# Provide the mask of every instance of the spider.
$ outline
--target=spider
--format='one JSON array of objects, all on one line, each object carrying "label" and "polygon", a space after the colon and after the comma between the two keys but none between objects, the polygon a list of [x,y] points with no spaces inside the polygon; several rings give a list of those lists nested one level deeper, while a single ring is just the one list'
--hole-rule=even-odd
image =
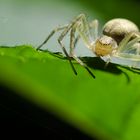
[{"label": "spider", "polygon": [[[92,51],[96,56],[101,58],[102,59],[106,62],[106,66],[109,62],[113,62],[113,58],[119,59],[115,63],[120,63],[120,65],[126,65],[132,67],[137,68],[137,62],[139,62],[140,58],[140,35],[138,27],[132,22],[126,19],[116,18],[118,19],[113,19],[109,21],[104,25],[103,30],[101,35],[99,35],[98,26],[99,24],[97,19],[93,20],[94,21],[88,22],[88,21],[85,15],[86,14],[81,14],[76,17],[68,24],[61,27],[60,26],[54,29],[48,36],[42,44],[37,47],[38,51],[43,45],[47,43],[50,38],[58,31],[62,31],[58,39],[58,43],[59,43],[64,53],[68,59],[73,70],[76,75],[77,75],[77,73],[71,61],[72,60],[71,58],[75,59],[78,63],[86,69],[93,78],[95,78],[95,75],[90,71],[88,67],[81,59],[77,57],[74,51],[77,43],[79,39],[82,39],[86,47]],[[69,32],[70,34],[70,52],[68,53],[63,42],[62,43],[63,39]],[[125,62],[124,60],[125,59],[129,62]]]}]

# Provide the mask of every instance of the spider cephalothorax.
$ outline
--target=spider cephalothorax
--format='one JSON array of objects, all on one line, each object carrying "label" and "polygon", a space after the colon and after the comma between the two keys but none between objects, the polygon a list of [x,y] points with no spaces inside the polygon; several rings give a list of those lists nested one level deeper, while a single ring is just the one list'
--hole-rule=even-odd
[{"label": "spider cephalothorax", "polygon": [[93,50],[97,56],[101,56],[112,55],[115,50],[117,49],[117,45],[116,41],[112,38],[108,36],[105,35],[101,37],[95,41],[95,43],[94,50]]}]

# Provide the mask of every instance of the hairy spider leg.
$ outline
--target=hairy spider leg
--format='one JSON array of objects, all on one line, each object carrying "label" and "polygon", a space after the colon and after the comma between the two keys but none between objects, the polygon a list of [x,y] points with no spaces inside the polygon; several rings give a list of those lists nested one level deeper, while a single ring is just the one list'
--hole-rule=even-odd
[{"label": "hairy spider leg", "polygon": [[[98,22],[97,20],[91,21],[93,22],[89,24],[86,19],[86,16],[83,14],[81,14],[75,18],[70,24],[60,27],[55,28],[47,37],[43,43],[37,47],[37,50],[39,50],[43,45],[47,43],[50,38],[57,32],[61,30],[63,30],[58,39],[58,43],[59,43],[64,53],[68,59],[73,70],[76,75],[77,75],[77,73],[71,61],[71,58],[67,52],[65,48],[65,46],[62,41],[64,37],[68,34],[69,30],[71,32],[70,39],[70,55],[80,64],[85,67],[86,70],[95,78],[95,77],[85,64],[74,54],[74,47],[75,49],[77,42],[81,37],[87,47],[90,49],[92,49],[91,41],[91,37],[95,39],[97,38],[98,34]],[[78,32],[78,34],[76,38],[75,39],[75,35],[74,35],[77,30]],[[91,34],[91,30],[92,28],[92,32]],[[96,29],[93,29],[94,28]]]},{"label": "hairy spider leg", "polygon": [[[89,24],[86,19],[86,16],[83,14],[81,14],[73,20],[69,26],[67,26],[61,34],[58,39],[58,41],[63,50],[63,51],[66,55],[69,58],[71,56],[88,71],[93,78],[95,78],[95,77],[85,64],[75,55],[74,54],[73,52],[77,42],[80,37],[82,38],[84,42],[87,46],[88,47],[90,47],[91,43],[90,44],[90,39],[91,37]],[[69,31],[71,32],[70,35],[71,33],[70,37],[70,56],[68,55],[68,54],[63,43],[62,42],[63,38],[66,36]],[[75,35],[74,35],[76,30],[78,30],[79,35],[77,37],[74,42]],[[76,75],[77,73],[74,67],[71,62],[71,60],[70,58],[69,60],[71,65],[75,73]]]},{"label": "hairy spider leg", "polygon": [[[140,36],[138,36],[134,38],[131,40],[131,39],[135,33],[136,32],[132,32],[128,34],[125,36],[125,37],[120,43],[118,47],[118,50],[116,54],[114,55],[121,56],[123,53],[123,57],[127,56],[125,57],[128,58],[128,57],[133,60],[134,60],[134,64],[131,66],[129,67],[133,68],[137,67],[137,64],[140,60],[140,55],[139,57],[140,53]],[[134,49],[136,49],[136,54],[133,54],[129,55],[129,51],[130,52],[132,52],[130,51]],[[135,46],[137,42],[138,44],[139,42],[139,46]],[[128,52],[128,53],[124,53],[127,52]]]},{"label": "hairy spider leg", "polygon": [[[74,58],[77,62],[85,68],[94,79],[95,77],[95,75],[89,70],[88,66],[84,63],[75,55],[74,50],[79,39],[82,38],[82,39],[87,47],[90,49],[92,49],[91,46],[92,48],[91,43],[94,42],[90,40],[91,38],[91,37],[95,40],[97,39],[98,35],[98,21],[96,20],[94,20],[90,23],[87,22],[85,15],[82,15],[81,20],[82,21],[79,21],[76,23],[75,24],[71,30],[70,35],[70,56]],[[77,37],[75,39],[75,32],[78,31],[78,33],[79,33]],[[93,29],[94,28],[96,29]]]},{"label": "hairy spider leg", "polygon": [[[129,42],[127,45],[127,50],[132,51],[130,50],[136,49],[136,53],[137,54],[133,55],[132,59],[135,59],[135,61],[131,67],[134,68],[136,68],[138,64],[140,61],[140,41],[139,43],[140,39],[140,36],[137,37]],[[137,43],[139,44],[136,44]],[[136,46],[135,47],[135,45],[136,45]],[[138,46],[137,47],[137,45],[138,45]]]},{"label": "hairy spider leg", "polygon": [[99,24],[99,23],[97,19],[94,20],[89,23],[89,26],[91,31],[91,35],[95,41],[97,39],[99,34],[98,35],[99,30],[98,32]]},{"label": "hairy spider leg", "polygon": [[[39,50],[42,46],[46,44],[51,37],[57,32],[61,30],[63,30],[67,28],[68,28],[69,25],[67,25],[60,27],[56,27],[56,28],[52,30],[43,43],[37,47],[37,50]],[[68,54],[64,46],[61,45],[63,51],[67,57],[72,68],[72,69],[77,76],[77,73],[71,61],[71,59]],[[61,43],[60,41],[59,43]]]},{"label": "hairy spider leg", "polygon": [[74,51],[75,45],[74,47],[75,43],[75,38],[76,40],[75,35],[76,28],[73,28],[70,33],[70,51],[71,57],[72,57],[82,66],[86,69],[93,78],[95,78],[95,75],[89,70],[88,66],[84,63],[75,55]]},{"label": "hairy spider leg", "polygon": [[[128,34],[123,38],[125,39],[121,39],[123,40],[119,43],[117,52],[120,53],[125,50],[127,50],[126,46],[127,46],[128,43],[134,40],[134,44],[135,43],[137,42],[137,38],[138,38],[140,37],[136,37],[130,41],[130,40],[133,36],[135,33],[136,32],[132,32]],[[136,39],[136,40],[135,41],[135,39]]]},{"label": "hairy spider leg", "polygon": [[[132,51],[130,50],[136,49],[136,55],[140,55],[140,47],[140,42],[139,42],[140,40],[140,36],[137,37],[128,42],[127,46],[126,44],[126,50],[128,51]],[[137,45],[138,45],[138,44],[137,44],[135,43],[139,43],[139,44],[139,45],[139,46],[134,46]]]},{"label": "hairy spider leg", "polygon": [[[76,75],[77,75],[77,73],[71,61],[71,59],[66,50],[64,45],[62,41],[63,39],[67,34],[73,27],[74,25],[78,23],[78,21],[79,21],[85,17],[85,15],[83,14],[81,14],[75,18],[71,23],[65,26],[61,27],[59,27],[53,30],[48,36],[42,44],[37,47],[37,50],[39,50],[43,45],[47,43],[47,42],[54,34],[55,33],[58,31],[63,30],[63,31],[60,35],[58,39],[58,43],[59,43],[64,53],[68,59],[73,70]],[[84,27],[87,28],[87,26]]]},{"label": "hairy spider leg", "polygon": [[[89,29],[91,36],[92,43],[96,42],[95,41],[98,37],[98,26],[99,24],[97,19],[94,20],[89,23]],[[78,34],[76,38],[75,39],[74,44],[74,48],[75,48],[78,42],[81,37],[79,34]],[[93,49],[91,47],[88,49]],[[93,40],[94,40],[94,41],[93,42]],[[70,49],[71,49],[71,48],[70,47]]]},{"label": "hairy spider leg", "polygon": [[37,47],[36,50],[39,50],[42,46],[46,44],[51,37],[57,32],[65,29],[68,25],[65,25],[61,27],[57,27],[50,32],[50,33],[44,41],[44,42]]},{"label": "hairy spider leg", "polygon": [[[86,69],[93,78],[95,78],[95,75],[89,70],[88,66],[84,63],[75,55],[74,50],[76,46],[77,41],[81,38],[82,38],[84,42],[87,46],[87,47],[91,49],[91,46],[90,37],[93,37],[94,35],[94,39],[96,39],[98,35],[98,21],[96,20],[92,21],[92,23],[88,23],[86,20],[85,16],[83,16],[81,20],[81,23],[75,24],[75,25],[72,29],[70,33],[70,55],[81,65]],[[75,32],[78,31],[79,35],[75,38]],[[91,33],[91,29],[93,33],[92,35]],[[97,28],[96,29],[92,30],[93,28]]]},{"label": "hairy spider leg", "polygon": [[[65,36],[66,36],[68,32],[74,28],[76,28],[78,23],[78,26],[80,22],[81,24],[81,19],[82,21],[85,17],[85,15],[83,14],[81,14],[75,18],[64,30],[61,34],[58,39],[58,43],[59,43],[63,51],[67,57],[75,74],[77,75],[77,73],[71,61],[71,58],[68,54],[62,41]],[[84,24],[84,29],[88,30],[88,26]],[[87,43],[88,43],[88,40],[84,41]]]}]

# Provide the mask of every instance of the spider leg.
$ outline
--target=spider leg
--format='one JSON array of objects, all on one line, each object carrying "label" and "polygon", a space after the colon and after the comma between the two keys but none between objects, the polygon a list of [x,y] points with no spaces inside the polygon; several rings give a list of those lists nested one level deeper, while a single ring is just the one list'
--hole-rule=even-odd
[{"label": "spider leg", "polygon": [[[118,47],[118,52],[122,52],[125,48],[126,50],[126,46],[132,37],[134,36],[135,32],[132,32],[128,34],[124,37],[124,40],[123,38]],[[135,39],[135,38],[134,37],[134,39]],[[133,40],[133,39],[132,38],[132,40]]]},{"label": "spider leg", "polygon": [[77,23],[75,27],[77,32],[78,32],[79,36],[79,38],[81,38],[86,46],[87,48],[91,49],[91,45],[92,39],[91,41],[92,37],[90,27],[85,15],[82,15],[81,19],[78,24]]},{"label": "spider leg", "polygon": [[71,61],[71,58],[67,52],[67,49],[66,51],[65,46],[62,41],[63,39],[69,31],[71,29],[71,25],[69,25],[61,34],[58,39],[58,43],[59,43],[64,53],[68,59],[73,71],[74,71],[74,72],[77,76],[77,73],[74,67],[74,66]]},{"label": "spider leg", "polygon": [[67,52],[63,43],[62,42],[63,38],[66,36],[69,31],[78,21],[82,19],[84,15],[82,14],[79,15],[79,16],[74,19],[71,23],[65,26],[55,28],[55,29],[51,31],[51,32],[47,37],[43,43],[37,47],[37,50],[39,50],[43,45],[47,43],[47,42],[54,34],[55,33],[58,31],[63,30],[64,30],[61,34],[58,39],[58,43],[59,43],[64,53],[68,59],[73,70],[76,75],[77,75],[77,73],[71,61],[71,59]]},{"label": "spider leg", "polygon": [[[94,19],[96,20],[91,21],[89,24],[89,31],[91,35],[91,40],[96,40],[98,37],[98,24],[99,26],[98,20]],[[74,48],[75,48],[78,42],[81,37],[79,34],[75,39],[74,44]],[[86,24],[88,24],[87,22]],[[89,49],[91,49],[90,47]],[[71,48],[70,47],[70,49],[71,49]]]},{"label": "spider leg", "polygon": [[98,37],[98,31],[99,23],[97,19],[94,20],[89,23],[89,24],[91,32],[91,36],[92,35],[94,40],[96,40]]},{"label": "spider leg", "polygon": [[[140,35],[139,37],[137,37],[131,40],[127,45],[127,51],[132,52],[130,51],[136,50],[136,53],[135,51],[136,54],[132,57],[134,58],[138,59],[136,58],[139,57],[140,53],[140,41],[139,43],[140,39]],[[134,68],[136,68],[139,62],[139,58],[137,61],[135,61],[131,67]]]},{"label": "spider leg", "polygon": [[126,50],[129,51],[134,50],[135,48],[136,52],[136,55],[140,55],[140,41],[139,43],[140,39],[140,35],[139,37],[137,37],[128,42],[127,47],[126,45]]},{"label": "spider leg", "polygon": [[[72,51],[75,49],[78,42],[80,38],[80,35],[77,35],[77,38],[76,36],[73,43],[73,47],[70,47],[70,57],[72,55]],[[70,44],[71,44],[71,36],[70,38]],[[70,45],[70,46],[71,46],[71,45]]]},{"label": "spider leg", "polygon": [[[83,31],[84,29],[84,33],[85,32],[89,31],[89,29],[88,25],[86,21],[86,18],[84,14],[81,14],[73,20],[64,30],[61,34],[58,39],[58,43],[59,43],[63,51],[68,59],[73,70],[76,75],[77,75],[77,73],[71,61],[71,58],[67,52],[64,45],[62,41],[65,36],[66,36],[69,31],[75,28],[76,30],[79,29],[79,28],[77,27],[81,27],[80,29],[83,30],[81,31],[79,31],[79,34],[81,35],[77,35],[80,36],[84,39],[84,41],[88,46],[90,45],[89,40],[89,38],[83,33],[82,33]],[[87,67],[86,68],[89,72],[90,73],[91,73]],[[77,38],[77,42],[78,40],[79,37]],[[72,48],[71,51],[72,53]],[[76,42],[75,43],[76,45]]]},{"label": "spider leg", "polygon": [[140,42],[136,45],[138,45],[137,48],[136,54],[139,55],[140,55]]},{"label": "spider leg", "polygon": [[[75,28],[72,28],[72,29],[70,33],[70,53],[73,58],[82,66],[84,67],[93,78],[95,78],[95,75],[89,70],[88,66],[84,63],[76,56],[74,52],[75,44],[75,30],[76,32]],[[77,38],[76,37],[76,39],[77,39]]]},{"label": "spider leg", "polygon": [[111,56],[109,55],[105,57],[107,58],[106,59],[104,68],[108,68],[107,67],[111,61]]},{"label": "spider leg", "polygon": [[41,44],[35,49],[39,50],[42,46],[46,44],[51,37],[57,32],[66,28],[68,25],[64,25],[66,26],[58,27],[57,27],[50,32],[50,33],[47,37],[42,44]]},{"label": "spider leg", "polygon": [[[75,39],[75,46],[76,44],[76,43],[79,39],[81,37],[86,45],[87,45],[88,49],[90,46],[90,41],[89,39],[91,35],[90,34],[89,29],[89,25],[84,14],[81,14],[75,18],[71,23],[65,26],[56,28],[57,29],[52,30],[52,31],[41,45],[40,44],[37,48],[38,51],[46,42],[47,44],[47,42],[54,34],[55,33],[58,31],[63,30],[58,39],[58,43],[59,43],[64,53],[68,59],[73,70],[76,75],[77,75],[77,73],[71,61],[71,58],[67,52],[67,49],[66,51],[65,46],[62,41],[64,37],[68,34],[69,31],[75,28],[77,31],[78,29],[79,36],[78,34],[77,41]],[[78,62],[82,64],[80,65],[84,65],[88,72],[95,77],[89,70],[81,60],[77,59],[77,57],[74,58],[78,61],[80,61]]]},{"label": "spider leg", "polygon": [[118,49],[120,51],[118,52],[123,52],[124,51],[125,52],[134,54],[132,58],[132,59],[136,59],[135,60],[131,67],[134,68],[136,68],[139,62],[139,59],[138,58],[140,54],[140,41],[139,43],[140,39],[140,36],[137,36],[131,40],[132,37],[134,37],[135,32],[133,32],[127,35],[126,36],[121,42]]}]

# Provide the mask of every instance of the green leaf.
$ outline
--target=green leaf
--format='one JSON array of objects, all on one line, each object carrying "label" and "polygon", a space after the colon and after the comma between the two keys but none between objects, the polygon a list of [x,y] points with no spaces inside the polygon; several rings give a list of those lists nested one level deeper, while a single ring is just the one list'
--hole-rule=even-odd
[{"label": "green leaf", "polygon": [[47,51],[37,51],[31,46],[19,46],[11,48],[5,47],[0,47],[0,82],[10,88],[18,92],[21,96],[54,113],[58,116],[62,118],[66,121],[72,124],[76,127],[82,130],[93,137],[97,137],[101,139],[118,139],[125,140],[140,139],[140,133],[139,135],[140,125],[140,106],[139,102],[140,88],[139,84],[140,82],[139,74],[137,71],[133,71],[127,68],[111,64],[105,69],[104,66],[104,62],[98,58],[92,58],[88,57],[82,58],[87,64],[90,68],[92,72],[96,75],[96,79],[93,79],[83,67],[73,61],[75,67],[78,73],[77,77],[73,72],[66,58],[59,54],[51,53]]}]

